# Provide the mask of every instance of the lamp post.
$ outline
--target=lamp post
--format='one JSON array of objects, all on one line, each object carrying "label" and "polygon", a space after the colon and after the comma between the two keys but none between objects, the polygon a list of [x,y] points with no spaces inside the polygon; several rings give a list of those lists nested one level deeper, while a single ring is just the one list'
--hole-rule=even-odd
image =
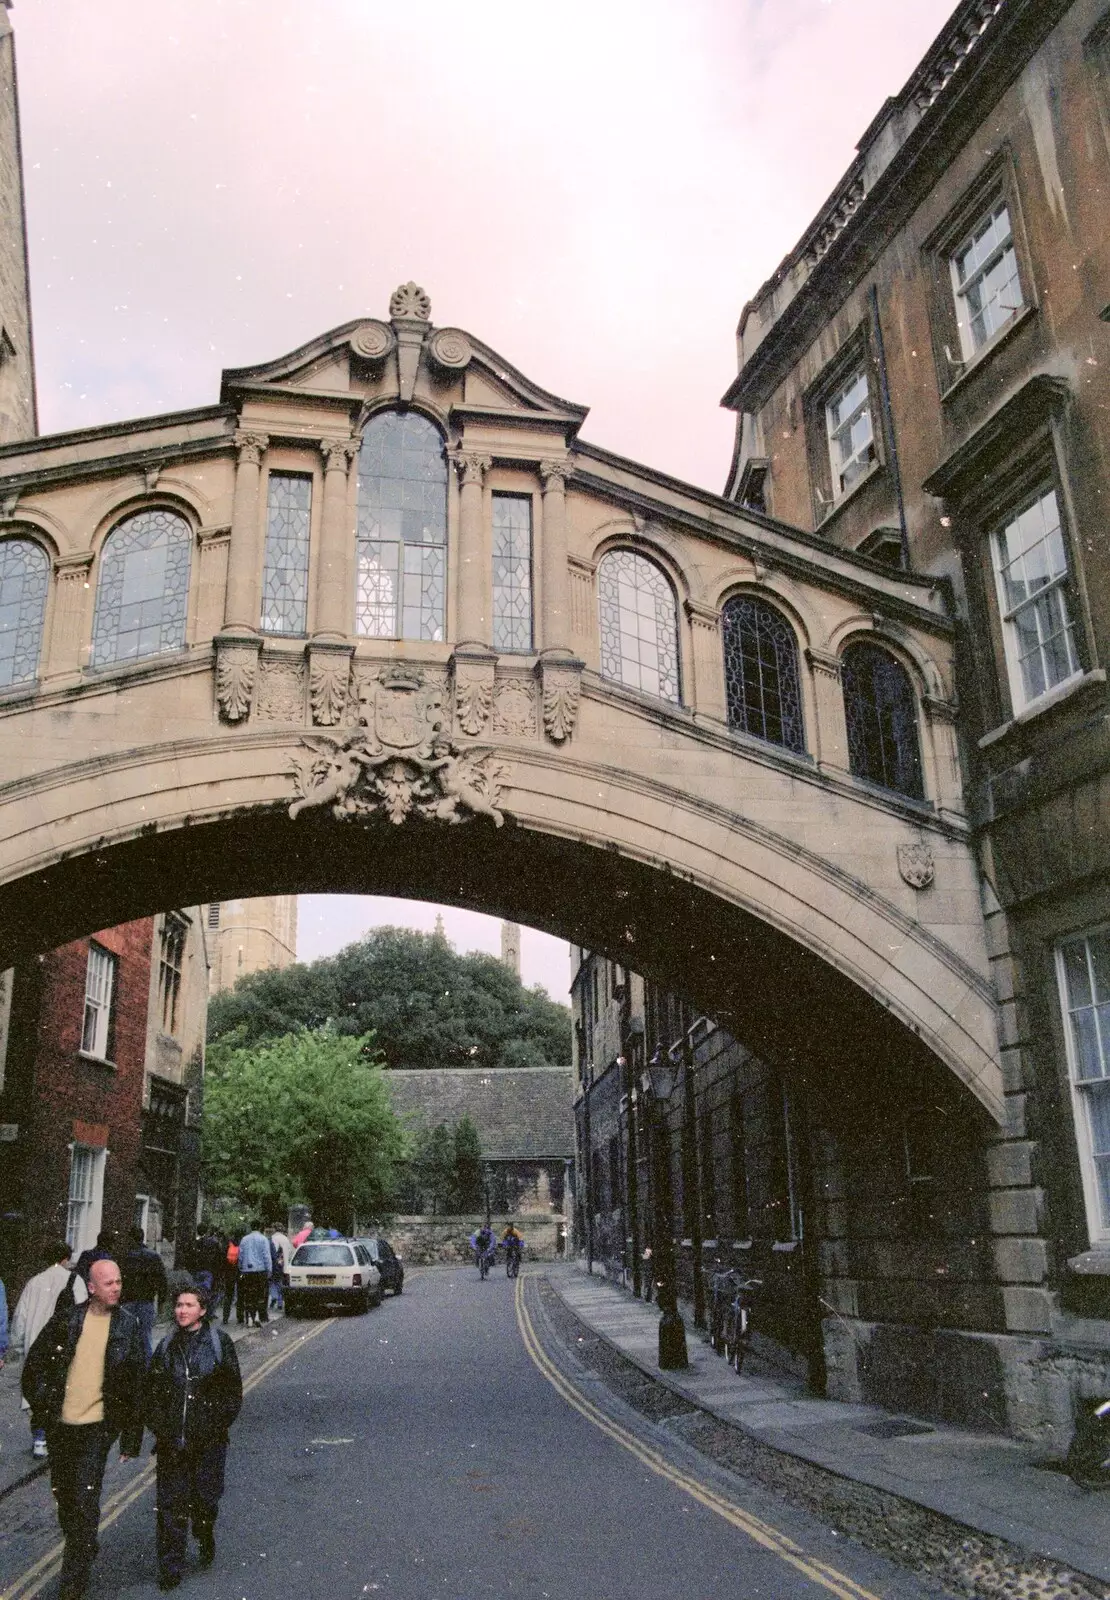
[{"label": "lamp post", "polygon": [[670,1166],[666,1151],[665,1109],[674,1090],[677,1074],[668,1054],[658,1048],[647,1063],[651,1092],[650,1129],[653,1173],[652,1192],[654,1205],[655,1267],[657,1298],[661,1311],[658,1339],[658,1363],[661,1370],[681,1370],[688,1366],[685,1325],[678,1310],[676,1268],[672,1236]]}]

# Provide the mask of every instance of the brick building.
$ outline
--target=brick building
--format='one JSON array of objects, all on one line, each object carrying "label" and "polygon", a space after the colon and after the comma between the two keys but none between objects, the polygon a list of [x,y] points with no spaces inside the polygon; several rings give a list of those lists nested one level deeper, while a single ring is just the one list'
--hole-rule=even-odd
[{"label": "brick building", "polygon": [[122,1234],[137,1224],[170,1261],[179,1238],[190,1236],[198,1216],[200,1121],[208,975],[201,918],[197,909],[134,921],[70,943],[4,975],[0,1070],[0,1276],[13,1293],[37,1267],[43,1245],[63,1234],[77,1252],[93,1242],[102,1228]]}]

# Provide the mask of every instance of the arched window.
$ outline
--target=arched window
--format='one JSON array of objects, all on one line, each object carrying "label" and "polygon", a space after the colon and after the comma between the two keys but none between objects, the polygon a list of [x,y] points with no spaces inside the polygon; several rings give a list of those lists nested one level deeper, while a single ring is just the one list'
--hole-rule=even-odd
[{"label": "arched window", "polygon": [[105,540],[101,556],[93,634],[91,665],[99,666],[146,657],[184,647],[192,541],[190,526],[182,517],[163,507],[141,511],[120,523]]},{"label": "arched window", "polygon": [[43,549],[31,539],[12,538],[0,542],[0,688],[35,680],[37,675],[49,576],[49,561]]},{"label": "arched window", "polygon": [[842,656],[842,680],[847,726],[850,771],[855,775],[910,797],[923,798],[923,790],[915,695],[907,672],[889,653],[869,642],[850,645]]},{"label": "arched window", "polygon": [[356,632],[365,637],[442,640],[445,632],[447,467],[443,439],[437,428],[419,413],[388,411],[374,416],[364,429],[358,463]]},{"label": "arched window", "polygon": [[796,640],[793,630],[777,609],[751,596],[737,596],[726,603],[722,616],[727,712],[729,726],[799,753],[805,749]]},{"label": "arched window", "polygon": [[616,549],[603,556],[598,572],[602,675],[662,699],[679,702],[677,609],[674,593],[666,576],[654,562],[630,550]]}]

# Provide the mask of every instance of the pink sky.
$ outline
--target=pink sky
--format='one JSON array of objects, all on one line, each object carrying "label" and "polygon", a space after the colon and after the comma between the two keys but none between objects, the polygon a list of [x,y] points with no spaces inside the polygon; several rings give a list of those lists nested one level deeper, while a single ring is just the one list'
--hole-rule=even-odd
[{"label": "pink sky", "polygon": [[887,95],[897,91],[952,9],[951,0],[570,0],[555,6],[511,0],[425,0],[418,8],[355,0],[15,0],[41,430],[47,432],[215,402],[221,368],[265,360],[357,315],[384,315],[391,289],[411,276],[430,292],[435,323],[464,326],[548,390],[591,407],[586,438],[719,492],[729,467],[733,420],[717,404],[735,370],[734,331],[742,306],[798,238],[853,156],[854,144]]}]

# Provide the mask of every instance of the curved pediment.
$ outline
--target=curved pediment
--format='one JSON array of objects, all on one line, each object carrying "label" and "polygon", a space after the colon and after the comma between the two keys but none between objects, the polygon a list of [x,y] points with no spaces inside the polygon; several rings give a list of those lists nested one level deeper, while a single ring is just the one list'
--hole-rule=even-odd
[{"label": "curved pediment", "polygon": [[391,297],[388,319],[365,318],[346,323],[269,362],[223,371],[220,398],[232,404],[249,394],[308,394],[398,398],[408,404],[425,391],[439,406],[511,421],[513,416],[560,425],[568,442],[575,437],[589,409],[554,395],[533,382],[487,345],[461,329],[433,325],[430,300],[423,290],[412,283],[400,286]]}]

